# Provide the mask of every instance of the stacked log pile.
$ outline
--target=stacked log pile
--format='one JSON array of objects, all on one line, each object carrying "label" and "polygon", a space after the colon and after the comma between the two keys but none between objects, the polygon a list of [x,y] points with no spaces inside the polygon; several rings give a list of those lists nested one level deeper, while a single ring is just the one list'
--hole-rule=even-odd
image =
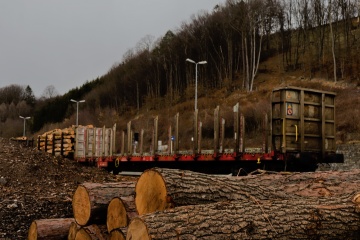
[{"label": "stacked log pile", "polygon": [[62,129],[56,129],[46,132],[41,135],[38,136],[38,150],[43,151],[56,156],[63,156],[67,157],[74,153],[75,133],[75,127],[73,126],[68,128]]},{"label": "stacked log pile", "polygon": [[[143,172],[136,182],[102,183],[86,183],[79,185],[73,196],[73,204],[74,219],[68,227],[68,239],[126,239],[168,239],[326,239],[360,239],[360,170],[304,173],[271,174],[263,173],[252,176],[234,177],[211,175],[182,170],[153,168]],[[30,227],[29,232],[35,233],[34,227]]]},{"label": "stacked log pile", "polygon": [[57,239],[80,240],[86,240],[125,239],[126,228],[131,219],[137,216],[135,208],[134,196],[135,190],[135,182],[96,183],[87,182],[79,185],[73,195],[72,203],[73,213],[73,218],[59,219],[46,219],[34,220],[29,228],[28,237],[29,240],[42,239],[48,239],[53,240]]}]

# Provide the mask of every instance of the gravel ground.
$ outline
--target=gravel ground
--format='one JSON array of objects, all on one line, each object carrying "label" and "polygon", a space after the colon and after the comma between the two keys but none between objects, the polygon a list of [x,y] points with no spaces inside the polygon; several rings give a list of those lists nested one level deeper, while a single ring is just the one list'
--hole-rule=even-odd
[{"label": "gravel ground", "polygon": [[38,151],[32,147],[27,147],[22,144],[6,139],[0,138],[0,240],[26,239],[28,231],[32,221],[37,219],[58,218],[63,218],[72,217],[72,205],[71,207],[72,196],[78,185],[84,182],[110,182],[136,180],[136,178],[110,174],[106,170],[93,167],[86,166],[69,159],[65,159],[61,157],[55,157]]}]

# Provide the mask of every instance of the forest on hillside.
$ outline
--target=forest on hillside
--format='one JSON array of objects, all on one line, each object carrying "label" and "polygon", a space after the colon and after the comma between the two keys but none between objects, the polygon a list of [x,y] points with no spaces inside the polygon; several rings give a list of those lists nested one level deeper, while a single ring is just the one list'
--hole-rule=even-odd
[{"label": "forest on hillside", "polygon": [[[225,5],[216,5],[212,12],[200,12],[175,30],[169,30],[161,39],[155,39],[148,34],[124,55],[122,61],[113,65],[110,70],[101,77],[85,83],[80,88],[76,88],[61,96],[52,96],[34,100],[30,86],[11,85],[0,89],[0,136],[7,137],[22,135],[23,120],[18,116],[32,116],[28,121],[28,134],[32,134],[46,128],[51,128],[55,123],[73,124],[76,107],[69,99],[83,99],[87,102],[79,107],[85,124],[103,125],[118,121],[123,115],[139,113],[143,109],[147,111],[167,108],[194,99],[195,84],[194,77],[198,76],[197,88],[199,97],[209,96],[216,90],[225,89],[230,92],[236,90],[251,92],[261,83],[257,81],[259,74],[275,71],[283,77],[296,71],[301,71],[304,78],[311,79],[315,77],[333,81],[345,80],[359,82],[360,60],[360,34],[359,19],[360,5],[357,0],[228,0]],[[205,60],[207,64],[196,64]]]}]

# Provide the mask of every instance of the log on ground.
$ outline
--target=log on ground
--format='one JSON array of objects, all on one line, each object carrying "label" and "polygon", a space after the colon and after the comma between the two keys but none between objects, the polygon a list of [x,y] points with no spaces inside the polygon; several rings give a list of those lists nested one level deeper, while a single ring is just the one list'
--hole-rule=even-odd
[{"label": "log on ground", "polygon": [[73,212],[74,217],[76,221],[79,225],[84,226],[94,224],[106,224],[106,219],[107,209],[108,205],[112,198],[116,197],[127,196],[133,196],[134,194],[135,182],[117,182],[115,183],[84,183],[78,186],[73,196],[72,202]]},{"label": "log on ground", "polygon": [[55,219],[44,219],[34,220],[31,224],[29,228],[28,235],[28,239],[31,240],[52,240],[65,239],[67,238],[69,229],[71,224],[75,220],[72,218],[57,218]]},{"label": "log on ground", "polygon": [[262,170],[256,170],[260,174],[238,177],[234,177],[241,181],[248,182],[256,182],[259,184],[266,186],[271,186],[277,190],[301,196],[312,196],[316,197],[325,196],[333,196],[351,193],[358,190],[358,186],[360,185],[360,169],[352,169],[354,170],[340,171],[331,171],[309,172],[270,172]]},{"label": "log on ground", "polygon": [[326,196],[347,194],[357,190],[360,183],[359,178],[356,173],[346,173],[351,180],[345,181],[346,178],[337,173],[332,172],[322,173],[307,173],[303,176],[299,173],[286,175],[278,174],[262,177],[258,176],[244,177],[232,177],[204,174],[185,170],[158,168],[155,168],[144,171],[137,181],[135,189],[136,194],[135,201],[137,211],[139,215],[159,211],[173,207],[178,206],[236,200],[249,198],[251,196],[261,200],[276,198],[295,198],[301,196],[307,197],[316,196]]},{"label": "log on ground", "polygon": [[197,205],[185,206],[154,213],[142,215],[133,219],[128,226],[127,240],[165,239],[254,239],[356,239],[360,238],[360,194],[356,198],[351,195],[339,197],[268,200],[260,200],[252,199]]},{"label": "log on ground", "polygon": [[281,198],[289,198],[286,194],[265,188],[257,184],[249,183],[244,183],[234,178],[205,174],[184,170],[157,168],[153,168],[143,172],[136,183],[135,192],[135,201],[136,209],[139,215],[160,211],[174,207],[189,205],[210,203],[243,199],[247,199],[252,196],[258,199]]}]

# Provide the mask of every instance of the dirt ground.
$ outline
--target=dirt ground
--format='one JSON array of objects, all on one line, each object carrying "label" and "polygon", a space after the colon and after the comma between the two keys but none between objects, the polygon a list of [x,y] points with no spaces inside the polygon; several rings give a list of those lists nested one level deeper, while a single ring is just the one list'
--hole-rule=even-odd
[{"label": "dirt ground", "polygon": [[0,240],[26,239],[29,227],[32,221],[37,219],[60,218],[72,217],[72,196],[78,185],[84,182],[110,182],[136,180],[136,177],[126,177],[109,173],[105,170],[80,164],[70,159],[65,159],[61,157],[56,157],[37,151],[35,147],[28,147],[8,139],[0,138]]}]

